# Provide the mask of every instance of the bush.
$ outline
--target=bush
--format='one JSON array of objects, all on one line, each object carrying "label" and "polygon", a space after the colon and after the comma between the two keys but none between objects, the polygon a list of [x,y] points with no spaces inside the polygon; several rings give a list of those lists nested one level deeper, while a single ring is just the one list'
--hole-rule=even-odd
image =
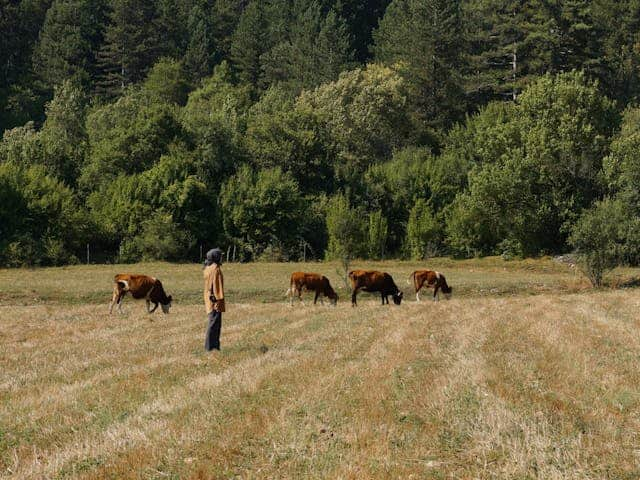
[{"label": "bush", "polygon": [[58,265],[75,261],[74,252],[79,251],[85,240],[89,238],[90,230],[86,213],[77,203],[71,190],[53,177],[48,175],[43,166],[35,166],[26,168],[10,163],[2,163],[0,167],[0,264],[11,266],[36,265]]},{"label": "bush", "polygon": [[442,239],[442,228],[429,207],[424,200],[418,200],[410,212],[409,221],[407,227],[407,246],[412,259],[417,260],[421,260],[436,254],[441,243]]},{"label": "bush", "polygon": [[619,265],[622,261],[626,247],[626,242],[630,232],[637,229],[637,220],[629,220],[623,202],[609,199],[597,203],[590,209],[584,212],[573,227],[569,240],[570,244],[575,248],[578,259],[578,265],[595,288],[601,286],[604,274]]},{"label": "bush", "polygon": [[388,224],[387,219],[383,216],[381,211],[377,211],[369,214],[368,237],[368,250],[369,258],[380,259],[384,257],[388,233]]},{"label": "bush", "polygon": [[332,198],[328,204],[326,218],[327,231],[329,236],[328,247],[326,253],[326,257],[330,260],[335,259],[341,261],[343,271],[341,272],[345,277],[349,270],[350,262],[355,258],[363,256],[366,254],[367,225],[365,219],[366,217],[358,209],[350,207],[348,199],[343,195],[340,194]]},{"label": "bush", "polygon": [[220,198],[220,203],[223,213],[223,222],[226,235],[252,258],[256,258],[270,245],[281,245],[284,250],[289,250],[297,244],[302,230],[305,209],[304,200],[300,193],[298,185],[290,174],[284,172],[279,168],[254,171],[245,165],[223,186]]},{"label": "bush", "polygon": [[122,242],[119,261],[127,263],[139,261],[164,260],[175,260],[184,259],[193,245],[193,241],[190,235],[175,224],[171,215],[163,212],[158,212],[143,222],[141,232],[136,236]]}]

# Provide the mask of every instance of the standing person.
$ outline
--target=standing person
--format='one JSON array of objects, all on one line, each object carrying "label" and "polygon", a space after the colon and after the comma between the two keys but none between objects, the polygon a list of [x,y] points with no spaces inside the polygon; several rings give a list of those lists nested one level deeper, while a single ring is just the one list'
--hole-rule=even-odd
[{"label": "standing person", "polygon": [[206,309],[208,316],[208,323],[205,342],[205,349],[208,351],[215,350],[220,350],[220,340],[222,313],[225,312],[225,306],[223,284],[223,275],[221,270],[222,256],[222,250],[215,248],[207,252],[204,264],[204,300]]}]

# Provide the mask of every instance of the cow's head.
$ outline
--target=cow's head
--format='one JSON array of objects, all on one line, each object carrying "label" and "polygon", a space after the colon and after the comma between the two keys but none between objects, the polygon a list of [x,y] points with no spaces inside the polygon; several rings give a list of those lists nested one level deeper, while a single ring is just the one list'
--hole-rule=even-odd
[{"label": "cow's head", "polygon": [[394,304],[396,305],[400,305],[403,297],[403,292],[400,291],[398,292],[392,296]]},{"label": "cow's head", "polygon": [[442,291],[446,299],[449,300],[451,299],[453,289],[451,288],[453,287],[442,287]]},{"label": "cow's head", "polygon": [[327,280],[326,283],[324,290],[324,294],[330,301],[331,305],[335,306],[337,303],[338,299],[338,295],[328,282]]},{"label": "cow's head", "polygon": [[338,301],[338,296],[336,292],[335,291],[331,291],[327,296],[329,298],[331,305],[336,306]]},{"label": "cow's head", "polygon": [[170,295],[166,297],[166,303],[161,303],[161,306],[163,313],[168,314],[172,303],[172,296]]}]

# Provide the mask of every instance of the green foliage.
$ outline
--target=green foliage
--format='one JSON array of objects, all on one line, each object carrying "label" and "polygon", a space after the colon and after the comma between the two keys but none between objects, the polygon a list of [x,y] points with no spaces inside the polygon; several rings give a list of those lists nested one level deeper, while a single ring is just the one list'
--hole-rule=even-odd
[{"label": "green foliage", "polygon": [[2,264],[10,266],[35,265],[56,265],[73,262],[82,240],[88,236],[89,225],[86,216],[76,201],[71,190],[47,174],[46,170],[41,166],[24,167],[10,163],[0,163],[0,260]]},{"label": "green foliage", "polygon": [[43,159],[43,152],[41,138],[33,123],[29,122],[22,127],[18,127],[5,131],[3,137],[2,142],[0,142],[0,162],[9,162],[24,166],[28,166],[42,163]]},{"label": "green foliage", "polygon": [[191,11],[188,19],[190,36],[188,46],[185,53],[184,60],[185,69],[193,81],[198,81],[211,74],[212,54],[211,38],[212,32],[205,11],[202,5],[196,4]]},{"label": "green foliage", "polygon": [[186,103],[189,90],[189,86],[181,63],[169,58],[163,58],[158,61],[150,71],[143,85],[143,89],[154,101],[163,102],[170,104],[185,105]]},{"label": "green foliage", "polygon": [[[205,240],[214,241],[220,228],[220,219],[216,212],[216,204],[214,196],[196,174],[198,166],[193,156],[175,147],[168,154],[163,156],[156,165],[142,173],[130,175],[121,175],[111,182],[105,184],[89,196],[88,203],[96,224],[102,226],[102,236],[112,244],[145,245],[140,239],[144,232],[143,225],[147,218],[159,212],[172,218],[170,224],[187,233],[189,240]],[[145,256],[145,251],[129,246],[133,255]],[[169,223],[163,220],[157,224]],[[186,255],[187,251],[183,250],[181,254]],[[186,242],[177,242],[182,246]]]},{"label": "green foliage", "polygon": [[321,11],[321,7],[316,1],[298,0],[293,2],[290,23],[286,36],[270,50],[261,56],[262,82],[267,85],[282,84],[289,90],[298,91],[304,88],[310,88],[322,83],[336,80],[340,72],[349,68],[352,64],[352,53],[346,27],[341,19],[332,10],[324,19]]},{"label": "green foliage", "polygon": [[626,110],[620,131],[611,144],[611,152],[603,161],[604,178],[610,192],[621,196],[635,213],[640,213],[637,206],[640,205],[640,108]]},{"label": "green foliage", "polygon": [[304,192],[332,192],[333,168],[331,150],[325,129],[322,128],[313,112],[301,105],[297,105],[284,90],[275,87],[266,91],[260,100],[249,111],[245,141],[246,148],[256,167],[261,168],[277,167],[292,174]]},{"label": "green foliage", "polygon": [[279,247],[286,251],[291,249],[298,242],[305,210],[304,203],[297,184],[291,175],[278,168],[255,171],[244,165],[238,172],[225,183],[221,191],[220,202],[225,232],[250,258],[256,258],[268,247]]},{"label": "green foliage", "polygon": [[406,99],[403,80],[393,69],[373,64],[364,69],[358,69],[343,73],[337,81],[323,85],[311,92],[304,92],[299,99],[299,105],[316,113],[321,123],[326,126],[331,137],[332,145],[338,152],[339,159],[335,167],[338,175],[350,182],[361,175],[370,164],[390,158],[393,150],[402,146],[406,140],[408,132],[404,129],[409,125],[405,103]]},{"label": "green foliage", "polygon": [[628,236],[635,231],[636,235],[640,228],[640,222],[638,218],[630,220],[624,203],[616,200],[605,200],[595,204],[592,208],[584,212],[573,227],[570,238],[570,244],[576,249],[581,269],[595,287],[601,286],[604,274],[622,263],[627,243]]},{"label": "green foliage", "polygon": [[[625,205],[630,217],[640,217],[639,111],[629,106],[640,98],[639,12],[637,0],[568,0],[561,2],[498,0],[263,0],[30,0],[0,5],[0,167],[17,169],[4,176],[5,219],[2,261],[16,266],[42,255],[49,264],[71,261],[79,243],[91,240],[111,258],[153,258],[191,257],[191,244],[235,241],[249,258],[295,259],[305,244],[314,258],[337,256],[349,262],[335,229],[352,232],[359,246],[357,256],[412,255],[417,258],[436,251],[465,256],[491,254],[518,256],[565,251],[570,230],[582,213],[606,195]],[[63,190],[91,230],[56,231],[57,213],[41,221],[46,233],[25,224],[33,198]],[[631,228],[624,237],[623,261],[640,264],[640,234]],[[23,190],[45,171],[47,192],[29,196]],[[324,218],[343,210],[347,221]],[[628,108],[619,132],[618,109]]]},{"label": "green foliage", "polygon": [[367,252],[367,225],[366,218],[359,209],[351,207],[347,198],[340,194],[333,197],[329,202],[327,206],[326,219],[326,223],[329,239],[326,254],[327,260],[336,259],[342,261],[344,266],[348,266],[349,262],[356,258],[365,256]]},{"label": "green foliage", "polygon": [[251,105],[250,88],[244,85],[238,86],[234,85],[229,67],[225,62],[216,67],[212,76],[204,80],[201,87],[190,94],[188,102],[182,113],[182,124],[195,143],[197,154],[201,163],[200,177],[208,184],[220,184],[222,180],[228,177],[241,155],[241,146],[246,128],[247,113]]},{"label": "green foliage", "polygon": [[466,109],[461,76],[462,52],[464,51],[461,15],[461,1],[441,0],[393,0],[387,9],[378,29],[374,33],[374,51],[376,60],[389,65],[395,65],[405,80],[408,92],[408,101],[416,115],[417,126],[428,135],[433,135],[433,130],[447,126],[459,118]]},{"label": "green foliage", "polygon": [[364,175],[365,197],[372,208],[379,209],[384,212],[388,221],[388,245],[393,251],[397,251],[401,248],[406,236],[406,228],[410,209],[418,199],[431,199],[432,193],[432,177],[434,164],[436,160],[427,148],[408,147],[395,153],[392,160],[371,166]]},{"label": "green foliage", "polygon": [[158,13],[153,2],[142,0],[111,0],[111,9],[104,35],[105,40],[98,54],[98,64],[101,74],[98,83],[98,91],[105,97],[112,98],[124,92],[124,87],[143,80],[148,71],[162,53],[162,49],[158,26]]},{"label": "green foliage", "polygon": [[388,224],[387,219],[383,216],[381,211],[379,210],[369,214],[368,221],[368,257],[374,259],[383,259],[385,255],[385,250],[388,233]]},{"label": "green foliage", "polygon": [[239,77],[242,81],[254,87],[258,85],[261,74],[261,66],[260,59],[269,49],[273,40],[269,39],[266,7],[267,3],[259,0],[252,0],[241,15],[237,28],[233,34],[230,49],[230,58]]},{"label": "green foliage", "polygon": [[96,55],[101,38],[101,24],[105,19],[106,2],[102,0],[54,0],[47,12],[34,53],[33,66],[44,83],[51,87],[56,86],[66,80],[71,79],[88,84],[95,69]]},{"label": "green foliage", "polygon": [[[547,76],[541,79],[523,93],[516,111],[507,124],[499,128],[504,132],[514,132],[504,136],[493,136],[496,144],[485,150],[476,147],[475,151],[481,154],[483,163],[469,173],[469,190],[458,195],[448,213],[447,230],[451,247],[460,255],[499,253],[498,243],[508,240],[509,249],[523,255],[529,255],[562,249],[565,244],[568,230],[582,210],[588,207],[601,192],[599,181],[602,157],[606,154],[608,137],[616,123],[613,105],[599,94],[595,86],[587,82],[582,74],[572,73],[555,77]],[[481,129],[472,135],[486,135]]]},{"label": "green foliage", "polygon": [[420,198],[415,204],[411,210],[407,227],[407,248],[413,260],[421,260],[437,254],[442,241],[442,226],[438,221],[425,201]]},{"label": "green foliage", "polygon": [[379,21],[383,16],[391,0],[340,0],[335,3],[334,7],[339,16],[345,19],[346,23],[355,53],[356,60],[363,63],[370,61],[371,57],[370,47],[372,43],[372,34],[374,30],[378,25]]},{"label": "green foliage", "polygon": [[185,258],[185,253],[194,245],[189,233],[182,229],[173,220],[170,214],[162,212],[156,212],[143,221],[138,235],[126,240],[121,244],[119,262],[132,263],[140,261],[165,260],[179,260]]},{"label": "green foliage", "polygon": [[175,141],[182,131],[176,115],[176,107],[163,103],[157,103],[148,95],[143,92],[132,91],[114,103],[93,109],[88,116],[86,126],[89,139],[89,152],[86,165],[83,169],[79,182],[84,191],[91,191],[112,180],[120,174],[139,173],[152,167],[168,149],[169,145]]},{"label": "green foliage", "polygon": [[49,172],[53,174],[70,186],[75,186],[86,157],[88,140],[85,126],[87,102],[86,94],[78,85],[66,80],[56,88],[53,100],[48,104],[46,109],[47,117],[40,134],[40,139],[43,150],[43,156],[42,163],[47,167]]}]

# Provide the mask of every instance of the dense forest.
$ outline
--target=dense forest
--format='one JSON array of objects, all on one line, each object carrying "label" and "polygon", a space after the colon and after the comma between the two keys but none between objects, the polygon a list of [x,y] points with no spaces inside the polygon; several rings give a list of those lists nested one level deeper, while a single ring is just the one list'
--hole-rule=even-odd
[{"label": "dense forest", "polygon": [[235,246],[238,259],[356,258],[500,255],[511,257],[579,251],[596,256],[591,261],[637,263],[640,258],[640,83],[640,0],[0,0],[0,264],[8,266],[65,264],[83,260],[87,243],[102,261],[197,260],[201,246]]}]

